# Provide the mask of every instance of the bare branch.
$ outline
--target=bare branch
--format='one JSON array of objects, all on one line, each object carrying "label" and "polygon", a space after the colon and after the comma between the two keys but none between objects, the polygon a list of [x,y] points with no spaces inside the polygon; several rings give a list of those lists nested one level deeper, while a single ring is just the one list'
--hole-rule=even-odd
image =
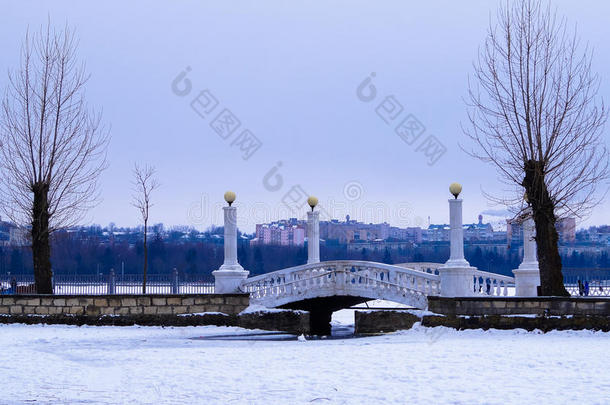
[{"label": "bare branch", "polygon": [[155,167],[146,165],[142,167],[135,163],[133,171],[132,190],[133,191],[131,204],[139,210],[143,222],[148,223],[149,211],[153,205],[151,201],[151,196],[153,192],[160,187],[160,184],[156,178],[156,171]]}]

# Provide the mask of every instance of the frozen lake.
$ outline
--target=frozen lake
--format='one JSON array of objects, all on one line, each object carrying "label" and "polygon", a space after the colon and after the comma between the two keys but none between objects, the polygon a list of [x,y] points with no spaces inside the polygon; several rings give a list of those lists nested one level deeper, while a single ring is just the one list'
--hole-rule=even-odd
[{"label": "frozen lake", "polygon": [[[484,403],[607,403],[610,396],[610,368],[607,363],[610,350],[610,334],[585,331],[542,334],[522,331],[455,331],[447,328],[417,328],[382,336],[345,339],[298,340],[293,336],[284,336],[288,341],[273,335],[259,335],[256,339],[242,337],[255,332],[233,327],[97,327],[0,325],[0,404],[122,403],[179,404],[207,403],[212,404],[308,404],[445,403],[463,404]],[[342,327],[350,320],[350,313],[344,312],[335,317],[335,323]]]}]

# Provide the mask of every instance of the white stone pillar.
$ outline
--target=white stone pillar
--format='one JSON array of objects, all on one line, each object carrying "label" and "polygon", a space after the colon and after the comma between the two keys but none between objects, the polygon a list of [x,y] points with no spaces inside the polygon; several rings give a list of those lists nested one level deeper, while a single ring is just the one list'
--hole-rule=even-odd
[{"label": "white stone pillar", "polygon": [[439,270],[441,282],[441,295],[449,297],[461,297],[473,295],[473,287],[474,281],[473,274],[474,268],[465,260],[462,219],[462,200],[456,197],[461,191],[461,187],[455,183],[450,188],[451,192],[455,195],[455,199],[449,199],[450,223],[450,258]]},{"label": "white stone pillar", "polygon": [[463,297],[472,296],[474,293],[474,273],[473,275],[474,268],[470,267],[439,267],[441,290],[441,296],[448,297]]},{"label": "white stone pillar", "polygon": [[215,278],[215,293],[234,293],[239,292],[240,285],[247,277],[249,273],[238,263],[237,256],[237,239],[236,206],[223,207],[224,215],[224,263],[220,268],[212,273]]},{"label": "white stone pillar", "polygon": [[462,199],[449,199],[450,213],[450,257],[445,266],[462,267],[470,267],[470,264],[465,260],[464,253],[464,241],[462,219]]},{"label": "white stone pillar", "polygon": [[518,269],[513,270],[515,278],[516,296],[537,296],[537,288],[540,284],[539,266],[536,253],[537,248],[535,238],[535,227],[533,219],[531,215],[531,210],[529,210],[527,219],[522,223],[523,233],[523,259]]},{"label": "white stone pillar", "polygon": [[235,269],[244,270],[238,263],[237,258],[237,228],[236,207],[230,206],[226,207],[223,207],[224,215],[224,262],[220,269]]},{"label": "white stone pillar", "polygon": [[308,258],[307,263],[320,263],[319,246],[319,211],[312,211],[307,211],[307,227],[308,249]]}]

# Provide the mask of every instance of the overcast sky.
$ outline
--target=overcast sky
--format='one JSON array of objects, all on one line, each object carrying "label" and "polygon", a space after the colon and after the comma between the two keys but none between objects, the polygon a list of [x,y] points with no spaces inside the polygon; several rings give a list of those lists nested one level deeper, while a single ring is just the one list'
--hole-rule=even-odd
[{"label": "overcast sky", "polygon": [[[202,229],[220,220],[223,193],[230,188],[237,193],[239,225],[250,232],[256,223],[305,213],[303,194],[316,194],[326,215],[409,226],[448,222],[448,185],[455,181],[463,183],[464,222],[474,222],[479,213],[503,210],[488,203],[481,191],[497,192],[503,189],[492,167],[467,157],[457,144],[466,142],[459,126],[465,121],[464,96],[473,61],[497,5],[497,1],[432,1],[420,2],[390,1],[213,1],[95,1],[0,1],[0,88],[5,88],[7,70],[18,67],[20,45],[27,28],[38,28],[50,16],[53,24],[74,26],[80,39],[78,54],[91,74],[86,96],[90,105],[103,109],[104,121],[111,126],[110,165],[101,178],[103,202],[88,214],[87,223],[137,225],[138,213],[130,204],[130,177],[134,161],[156,165],[162,186],[155,195],[150,221],[195,226]],[[601,96],[610,101],[609,3],[598,1],[562,1],[553,2],[573,22],[578,22],[580,35],[595,48],[594,67],[602,76]],[[402,122],[411,125],[414,117],[426,130],[401,137],[394,130]],[[581,226],[609,222],[606,214],[609,204],[602,205]],[[222,124],[230,112],[240,126]],[[372,82],[364,84],[358,96],[357,88],[373,73]],[[185,71],[187,81],[175,78]],[[501,217],[485,216],[486,220],[498,221]]]}]

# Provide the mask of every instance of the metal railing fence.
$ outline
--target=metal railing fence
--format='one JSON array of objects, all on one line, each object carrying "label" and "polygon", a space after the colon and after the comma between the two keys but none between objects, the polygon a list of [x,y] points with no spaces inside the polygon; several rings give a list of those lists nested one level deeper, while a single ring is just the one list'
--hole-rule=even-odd
[{"label": "metal railing fence", "polygon": [[[143,275],[125,274],[127,275],[116,274],[112,270],[110,274],[86,275],[54,275],[53,280],[53,292],[57,295],[80,295],[143,294]],[[146,287],[146,294],[209,294],[214,293],[214,280],[212,275],[180,275],[176,269],[170,274],[152,274],[147,276]],[[34,275],[0,275],[0,294],[36,294]]]},{"label": "metal railing fence", "polygon": [[583,278],[572,276],[564,277],[564,283],[565,287],[572,296],[583,296],[606,297],[610,296],[610,279],[605,279],[601,278],[597,279],[592,278],[592,279]]},{"label": "metal railing fence", "polygon": [[576,268],[564,267],[562,271],[564,278],[564,284],[569,293],[573,296],[589,296],[606,297],[610,296],[610,269],[606,268]]}]

